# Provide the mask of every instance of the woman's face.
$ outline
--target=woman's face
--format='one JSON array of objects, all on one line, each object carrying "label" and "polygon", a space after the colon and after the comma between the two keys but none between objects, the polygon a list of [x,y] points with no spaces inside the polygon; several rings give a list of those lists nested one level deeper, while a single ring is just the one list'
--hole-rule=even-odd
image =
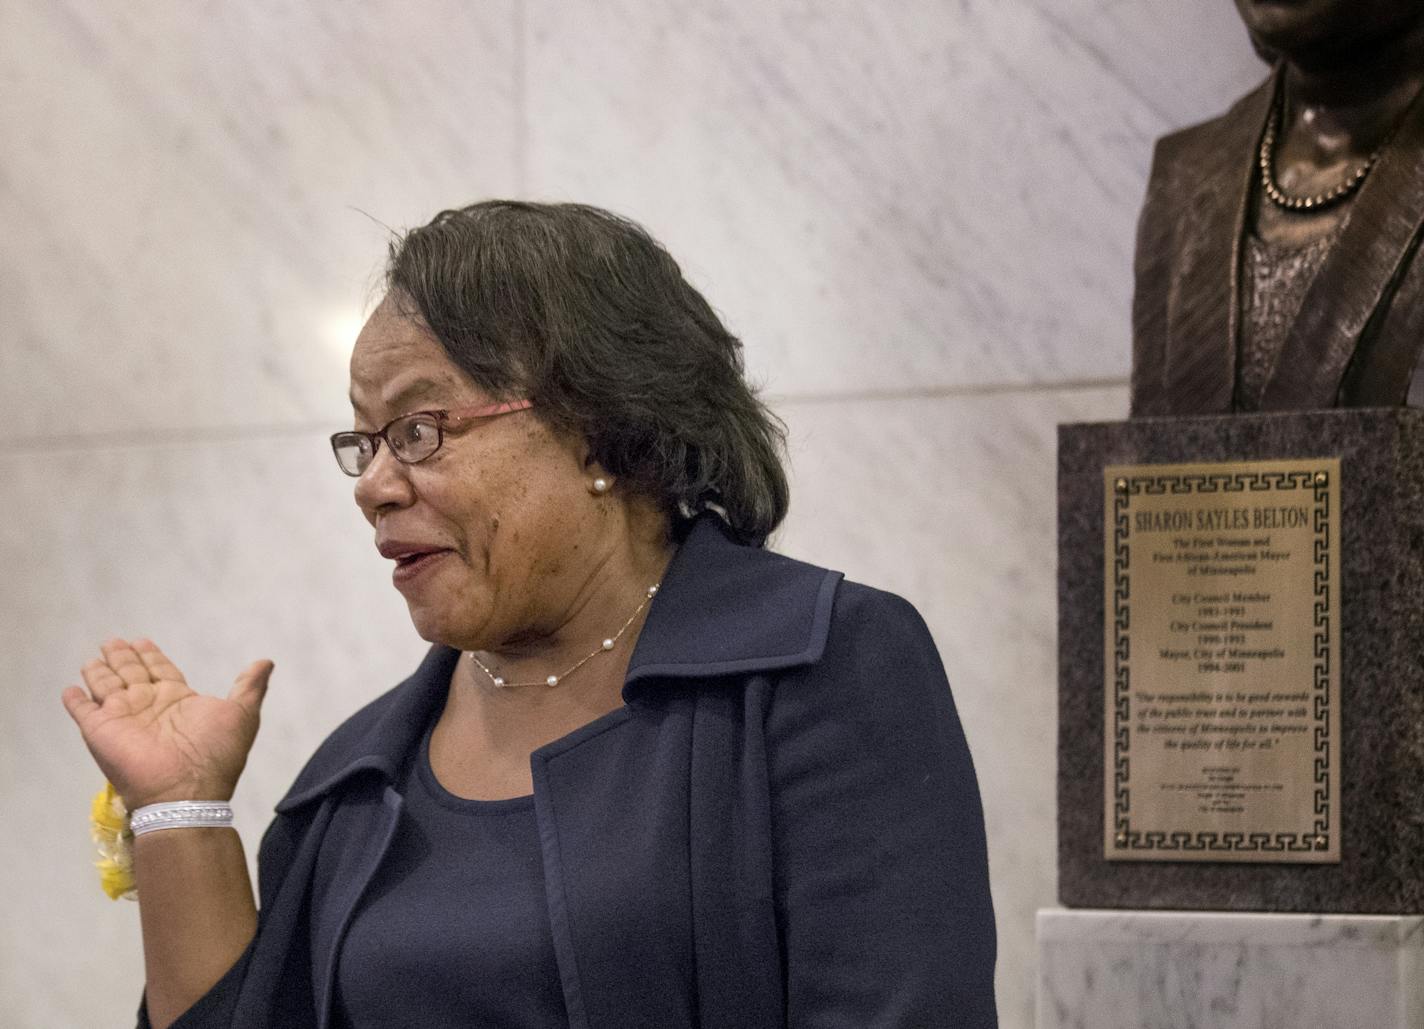
[{"label": "woman's face", "polygon": [[1371,48],[1418,23],[1424,6],[1419,0],[1235,0],[1236,6],[1254,42],[1260,47],[1288,58],[1309,55],[1347,56]]},{"label": "woman's face", "polygon": [[[531,409],[459,425],[445,433],[443,445],[434,455],[412,466],[399,463],[384,442],[355,486],[355,500],[376,531],[376,542],[384,556],[396,561],[392,580],[405,599],[417,630],[423,638],[463,649],[497,649],[500,645],[552,634],[593,576],[599,557],[604,509],[594,502],[588,483],[602,470],[586,463],[582,441],[555,435]],[[376,432],[392,419],[418,411],[480,406],[492,402],[450,359],[422,322],[408,318],[389,296],[374,312],[357,339],[351,361],[351,396],[357,429]]]}]

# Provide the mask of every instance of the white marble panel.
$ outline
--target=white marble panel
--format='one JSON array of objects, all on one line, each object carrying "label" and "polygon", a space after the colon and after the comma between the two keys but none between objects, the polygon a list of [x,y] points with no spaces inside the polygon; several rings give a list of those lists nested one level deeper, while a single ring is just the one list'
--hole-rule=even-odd
[{"label": "white marble panel", "polygon": [[0,429],[29,437],[51,432],[145,434],[177,427],[312,423],[349,414],[344,405],[346,355],[384,258],[387,229],[421,223],[441,208],[517,189],[517,22],[514,0],[289,4],[268,0],[231,4],[95,3],[9,0],[0,13],[0,132],[6,147],[0,174]]},{"label": "white marble panel", "polygon": [[6,568],[0,646],[12,687],[0,693],[0,808],[13,828],[6,860],[6,917],[0,931],[0,1023],[19,1026],[130,1026],[143,979],[136,906],[104,898],[91,868],[86,805],[102,780],[58,698],[64,686],[78,682],[78,668],[109,635],[150,635],[164,646],[198,689],[225,693],[235,673],[256,657],[270,657],[276,664],[259,737],[234,804],[251,861],[275,803],[321,738],[352,711],[408,674],[425,652],[389,579],[389,565],[373,551],[372,532],[351,500],[350,482],[336,470],[324,440],[314,433],[194,446],[151,446],[0,456],[8,514],[0,524],[0,567]]},{"label": "white marble panel", "polygon": [[1032,0],[1039,16],[1051,23],[1062,47],[1098,64],[1118,82],[1123,93],[1135,96],[1158,116],[1165,128],[1182,127],[1217,115],[1240,94],[1259,83],[1267,73],[1267,66],[1253,57],[1244,28],[1232,0],[1207,0],[1198,4],[1164,0]]},{"label": "white marble panel", "polygon": [[794,476],[790,517],[774,541],[777,549],[845,571],[849,577],[905,596],[920,610],[935,635],[966,730],[983,793],[999,942],[997,984],[1001,1023],[1007,1029],[1025,1029],[1032,1024],[1036,958],[1032,926],[1035,910],[1056,901],[1056,426],[1059,422],[1113,419],[1125,415],[1126,389],[1090,389],[900,400],[853,399],[780,403],[777,409],[789,425]]},{"label": "white marble panel", "polygon": [[1411,1029],[1424,1023],[1424,917],[1410,916],[1074,911],[1058,909],[1039,912],[1037,925],[1041,962],[1037,1029],[1298,1029]]},{"label": "white marble panel", "polygon": [[1140,4],[915,0],[905,3],[685,0],[657,5],[611,0],[542,0],[527,7],[527,189],[536,196],[601,203],[641,220],[664,242],[749,346],[751,367],[776,395],[1126,378],[1129,363],[1131,252],[1153,139],[1168,129],[1215,114],[1262,73],[1226,0],[1207,16],[1175,0],[1148,0]]}]

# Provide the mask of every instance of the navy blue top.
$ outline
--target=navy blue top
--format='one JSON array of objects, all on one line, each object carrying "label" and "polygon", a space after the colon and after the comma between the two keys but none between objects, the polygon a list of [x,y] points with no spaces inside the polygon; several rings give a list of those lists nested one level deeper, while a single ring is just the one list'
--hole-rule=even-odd
[{"label": "navy blue top", "polygon": [[397,833],[352,918],[338,958],[333,1024],[341,1029],[370,1026],[434,1029],[493,1025],[513,1029],[564,1029],[568,1026],[545,899],[543,870],[533,796],[497,801],[468,800],[451,794],[436,779],[429,758],[429,729],[399,782],[406,801]]}]

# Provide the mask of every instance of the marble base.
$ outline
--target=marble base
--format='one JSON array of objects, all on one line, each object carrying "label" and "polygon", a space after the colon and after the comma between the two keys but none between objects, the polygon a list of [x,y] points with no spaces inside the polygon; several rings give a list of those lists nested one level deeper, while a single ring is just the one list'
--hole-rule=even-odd
[{"label": "marble base", "polygon": [[1405,1029],[1424,1025],[1424,917],[1394,916],[1097,911],[1046,909],[1037,913],[1039,964],[1036,1029],[1267,1029]]}]

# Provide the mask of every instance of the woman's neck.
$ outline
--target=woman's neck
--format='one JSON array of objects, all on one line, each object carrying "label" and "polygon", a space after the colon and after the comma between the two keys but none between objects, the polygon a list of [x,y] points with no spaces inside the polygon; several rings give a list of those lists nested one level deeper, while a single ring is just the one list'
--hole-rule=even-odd
[{"label": "woman's neck", "polygon": [[[617,526],[609,526],[604,547],[595,555],[589,555],[576,579],[566,583],[569,597],[558,605],[557,622],[529,628],[528,632],[475,656],[507,682],[533,681],[564,674],[571,666],[589,656],[589,665],[605,665],[603,643],[613,639],[615,646],[608,656],[628,656],[650,602],[649,588],[659,584],[675,550],[667,517],[661,512],[632,501],[621,511]],[[578,679],[586,680],[593,669],[580,669]]]}]

